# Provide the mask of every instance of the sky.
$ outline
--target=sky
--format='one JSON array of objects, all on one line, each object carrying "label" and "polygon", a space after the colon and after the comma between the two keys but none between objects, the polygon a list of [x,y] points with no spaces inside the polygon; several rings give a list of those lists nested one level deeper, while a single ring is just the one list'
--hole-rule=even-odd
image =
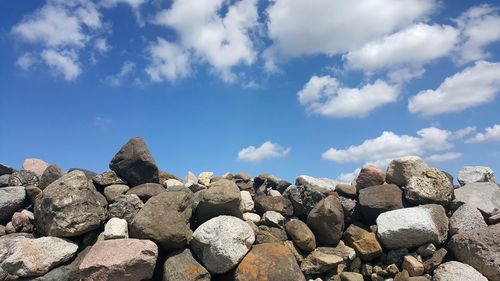
[{"label": "sky", "polygon": [[266,172],[291,181],[303,174],[349,182],[364,164],[375,164],[384,169],[391,159],[409,155],[419,155],[431,165],[455,175],[465,165],[484,165],[500,172],[500,1],[374,0],[359,1],[339,0],[173,0],[67,0],[21,1],[8,0],[0,2],[0,106],[2,114],[0,125],[0,162],[19,169],[25,157],[39,158],[67,169],[77,167],[102,172],[107,170],[109,162],[122,145],[134,136],[143,137],[160,168],[183,177],[188,172],[212,171],[216,174],[244,171],[252,175]]}]

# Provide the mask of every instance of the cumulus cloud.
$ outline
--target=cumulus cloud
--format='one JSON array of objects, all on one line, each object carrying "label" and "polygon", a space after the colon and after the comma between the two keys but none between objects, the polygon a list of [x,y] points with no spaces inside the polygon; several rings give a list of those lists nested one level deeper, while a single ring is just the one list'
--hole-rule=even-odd
[{"label": "cumulus cloud", "polygon": [[65,80],[69,81],[74,79],[81,74],[81,69],[78,63],[78,58],[75,52],[67,51],[58,51],[51,49],[47,49],[49,50],[45,50],[41,53],[41,57],[46,64],[57,74],[62,74]]},{"label": "cumulus cloud", "polygon": [[395,102],[399,95],[399,90],[397,86],[390,85],[380,79],[371,84],[364,85],[360,88],[354,88],[342,87],[339,81],[333,77],[327,75],[325,76],[312,76],[302,90],[297,93],[300,104],[306,107],[309,112],[335,118],[358,117],[364,117],[377,108],[389,103]]},{"label": "cumulus cloud", "polygon": [[349,184],[357,177],[361,170],[362,169],[358,168],[351,172],[342,173],[337,177],[337,181],[345,183],[349,183]]},{"label": "cumulus cloud", "polygon": [[478,133],[473,137],[467,140],[466,143],[480,143],[487,142],[500,141],[500,127],[499,123],[494,125],[486,128],[484,133]]},{"label": "cumulus cloud", "polygon": [[119,72],[114,75],[107,76],[105,79],[105,83],[111,86],[115,87],[120,86],[124,78],[125,78],[134,70],[135,66],[135,64],[129,61],[125,61],[127,62],[124,62]]},{"label": "cumulus cloud", "polygon": [[425,158],[426,161],[431,162],[445,162],[454,160],[458,159],[462,157],[462,153],[456,152],[448,152],[446,153],[438,154],[434,154],[429,156]]},{"label": "cumulus cloud", "polygon": [[157,42],[151,44],[148,49],[151,59],[151,64],[146,69],[146,71],[152,81],[159,82],[166,80],[173,82],[179,78],[184,78],[190,74],[190,56],[189,52],[185,50],[177,44],[171,43],[161,38],[157,38]]},{"label": "cumulus cloud", "polygon": [[273,143],[269,141],[266,141],[259,147],[250,146],[245,148],[238,152],[238,160],[249,162],[253,162],[255,163],[263,161],[286,156],[291,150],[291,148],[283,148],[282,146]]},{"label": "cumulus cloud", "polygon": [[443,83],[435,90],[430,89],[421,91],[416,95],[409,99],[408,108],[411,113],[418,113],[426,116],[430,116],[453,112],[458,112],[493,100],[500,90],[500,63],[494,63],[483,61],[477,61],[475,65],[467,68],[445,79]]}]

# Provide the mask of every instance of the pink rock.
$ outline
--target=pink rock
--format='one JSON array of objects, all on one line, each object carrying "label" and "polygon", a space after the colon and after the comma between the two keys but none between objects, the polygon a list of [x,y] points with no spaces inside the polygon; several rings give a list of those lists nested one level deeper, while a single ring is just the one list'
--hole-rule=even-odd
[{"label": "pink rock", "polygon": [[380,185],[384,184],[385,180],[385,173],[378,167],[374,165],[365,165],[361,170],[357,178],[356,179],[356,188],[359,190],[368,187],[373,186]]},{"label": "pink rock", "polygon": [[50,165],[49,164],[42,160],[34,158],[26,158],[23,163],[22,170],[25,170],[30,171],[34,173],[39,177],[41,177],[46,168]]},{"label": "pink rock", "polygon": [[110,240],[97,241],[85,257],[79,267],[84,281],[131,281],[148,280],[152,278],[158,254],[158,248],[156,244],[150,240],[128,239],[116,239]]}]

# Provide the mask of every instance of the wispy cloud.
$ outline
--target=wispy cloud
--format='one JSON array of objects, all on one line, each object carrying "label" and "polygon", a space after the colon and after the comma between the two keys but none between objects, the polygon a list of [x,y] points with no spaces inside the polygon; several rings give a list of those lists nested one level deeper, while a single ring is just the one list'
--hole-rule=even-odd
[{"label": "wispy cloud", "polygon": [[484,133],[478,133],[473,137],[467,140],[466,143],[480,143],[487,142],[500,141],[500,127],[499,123],[494,125],[486,128]]},{"label": "wispy cloud", "polygon": [[108,76],[105,78],[104,82],[109,85],[115,87],[120,86],[125,78],[134,70],[135,66],[135,64],[129,61],[125,61],[127,62],[124,62],[120,70],[117,74]]}]

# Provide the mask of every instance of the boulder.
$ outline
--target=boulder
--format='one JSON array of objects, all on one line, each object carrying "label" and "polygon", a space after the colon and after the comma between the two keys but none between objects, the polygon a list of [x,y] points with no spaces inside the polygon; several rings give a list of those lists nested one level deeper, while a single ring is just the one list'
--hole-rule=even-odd
[{"label": "boulder", "polygon": [[100,189],[104,188],[111,185],[124,185],[128,184],[113,171],[109,169],[109,171],[104,172],[93,177],[92,180],[95,186]]},{"label": "boulder", "polygon": [[110,240],[97,241],[90,250],[82,262],[79,267],[81,273],[84,277],[83,280],[131,281],[148,280],[152,278],[158,255],[158,248],[154,242],[148,240],[128,239],[116,239]]},{"label": "boulder", "polygon": [[114,184],[105,187],[103,192],[108,202],[110,202],[114,201],[115,198],[121,195],[126,193],[130,188],[126,185],[122,184]]},{"label": "boulder", "polygon": [[111,161],[109,165],[110,169],[114,171],[117,175],[125,180],[129,186],[134,186],[146,183],[159,183],[159,172],[156,163],[146,145],[142,139],[138,137],[133,137],[120,149]]},{"label": "boulder", "polygon": [[124,219],[130,224],[135,216],[144,205],[144,204],[137,195],[133,194],[129,195],[120,195],[114,198],[114,202],[109,205],[108,212],[108,217],[115,217]]},{"label": "boulder", "polygon": [[80,171],[84,173],[86,177],[89,181],[93,181],[92,180],[97,174],[94,172],[86,169],[78,168],[70,168],[68,171],[68,173],[75,171]]},{"label": "boulder", "polygon": [[355,186],[348,184],[337,184],[335,188],[335,191],[340,195],[352,198],[355,198],[357,195],[357,190]]},{"label": "boulder", "polygon": [[9,182],[10,174],[4,174],[6,175],[1,175],[0,178],[0,187],[4,187],[9,186]]},{"label": "boulder", "polygon": [[255,243],[257,244],[270,243],[277,243],[286,241],[288,237],[287,238],[287,234],[282,228],[276,227],[271,227],[264,225],[259,225],[256,232],[256,239]]},{"label": "boulder", "polygon": [[134,194],[138,196],[143,202],[147,202],[150,198],[163,192],[166,192],[166,190],[163,186],[163,185],[155,183],[143,183],[132,188],[127,191],[126,194]]},{"label": "boulder", "polygon": [[469,204],[469,205],[478,209],[482,212],[488,215],[492,215],[496,210],[500,209],[500,187],[494,183],[489,182],[485,183],[470,183],[454,190],[455,196],[455,202],[464,203]]},{"label": "boulder", "polygon": [[468,231],[457,234],[452,237],[447,247],[458,261],[465,263],[473,267],[490,280],[500,280],[500,242],[500,225],[498,224],[487,227]]},{"label": "boulder", "polygon": [[35,226],[37,227],[37,231],[45,235],[64,237],[71,237],[78,236],[101,226],[106,218],[106,199],[99,193],[95,189],[92,184],[81,171],[74,171],[65,175],[48,186],[38,196],[34,206]]},{"label": "boulder", "polygon": [[241,199],[240,191],[234,182],[224,179],[219,179],[212,183],[208,189],[196,193],[199,199],[199,203],[196,212],[197,221],[200,224],[214,217],[221,215],[228,215],[242,218],[242,210],[240,209]]},{"label": "boulder", "polygon": [[305,175],[302,175],[298,177],[297,176],[295,185],[300,186],[302,186],[312,188],[314,187],[317,188],[325,189],[330,191],[334,191],[337,184],[338,183],[334,180],[327,178],[317,178]]},{"label": "boulder", "polygon": [[243,213],[243,220],[248,221],[250,221],[256,224],[259,224],[261,219],[261,218],[258,214],[247,212],[248,213]]},{"label": "boulder", "polygon": [[358,240],[363,239],[364,236],[370,233],[370,232],[366,230],[355,224],[351,224],[345,231],[343,234],[342,239],[346,245],[350,247],[354,247],[354,242]]},{"label": "boulder", "polygon": [[141,209],[135,216],[129,227],[130,236],[135,238],[150,239],[158,243],[165,250],[170,251],[183,248],[189,240],[191,235],[190,225],[189,221],[191,217],[193,209],[193,199],[191,193],[181,192],[164,192],[151,198]]},{"label": "boulder", "polygon": [[293,207],[293,211],[295,216],[307,215],[314,207],[317,203],[329,195],[331,191],[323,188],[306,186],[298,186],[292,185],[286,189],[282,195],[290,201]]},{"label": "boulder", "polygon": [[434,204],[429,204],[416,207],[395,210],[386,212],[379,215],[376,221],[378,229],[377,233],[380,240],[385,247],[389,249],[406,248],[412,248],[427,243],[433,243],[436,245],[440,245],[446,240],[448,231],[448,219],[442,206]]},{"label": "boulder", "polygon": [[319,248],[318,248],[305,257],[301,264],[301,270],[306,274],[320,274],[333,269],[336,269],[339,264],[343,263],[343,258],[339,256],[323,251]]},{"label": "boulder", "polygon": [[325,245],[336,245],[340,240],[344,227],[344,215],[342,207],[338,197],[333,195],[331,195],[318,202],[309,214],[307,218],[307,224],[315,234],[317,243]]},{"label": "boulder", "polygon": [[0,236],[0,267],[10,274],[22,277],[40,276],[46,273],[51,269],[69,260],[74,256],[78,249],[78,245],[72,242],[56,237],[43,237],[34,239],[23,236],[14,235]]},{"label": "boulder", "polygon": [[403,208],[403,202],[402,200],[403,194],[399,187],[393,184],[384,184],[382,185],[370,186],[359,191],[359,200],[360,210],[365,221],[369,224],[373,224],[379,215],[382,213],[389,211]]},{"label": "boulder", "polygon": [[353,242],[354,249],[359,257],[364,261],[370,261],[382,255],[383,251],[381,246],[377,239],[376,235],[370,232],[365,234],[362,238],[357,240]]},{"label": "boulder", "polygon": [[450,261],[440,265],[433,273],[433,281],[473,281],[471,280],[478,281],[488,281],[488,279],[482,275],[482,274],[472,267],[466,264],[454,261]]},{"label": "boulder", "polygon": [[485,182],[491,182],[495,183],[495,178],[493,170],[491,168],[482,166],[465,166],[459,171],[458,180],[461,186],[472,183]]},{"label": "boulder", "polygon": [[25,170],[21,170],[10,174],[8,181],[8,185],[11,186],[24,186],[31,185],[38,186],[39,181],[39,177],[33,172]]},{"label": "boulder", "polygon": [[14,173],[15,170],[12,168],[2,163],[0,163],[0,176],[1,176]]},{"label": "boulder", "polygon": [[124,239],[129,238],[127,221],[123,219],[117,218],[112,218],[106,223],[103,234],[105,240],[114,239]]},{"label": "boulder", "polygon": [[274,211],[266,211],[263,215],[261,220],[261,224],[266,225],[272,227],[278,227],[282,228],[284,225],[285,218],[279,213]]},{"label": "boulder", "polygon": [[257,189],[263,185],[268,188],[275,188],[277,187],[279,183],[279,179],[276,177],[270,174],[264,173],[266,174],[261,174],[254,178],[254,187]]},{"label": "boulder", "polygon": [[222,215],[211,219],[199,226],[193,234],[191,245],[192,250],[205,267],[212,273],[224,273],[230,270],[236,266],[248,252],[255,240],[255,236],[251,227],[241,219],[231,216]]},{"label": "boulder", "polygon": [[213,177],[214,173],[212,172],[201,172],[198,177],[198,183],[199,183],[203,185],[208,186],[210,183]]},{"label": "boulder", "polygon": [[423,171],[421,175],[417,176],[413,176],[408,179],[404,192],[406,200],[414,204],[424,204],[433,203],[443,205],[448,205],[453,198],[454,191],[454,187],[452,183],[449,179],[446,174],[435,168],[430,168]]},{"label": "boulder", "polygon": [[281,196],[275,197],[277,196],[268,196],[262,195],[254,197],[254,206],[257,213],[261,215],[268,211],[274,211],[279,213],[285,216],[289,216],[293,215],[294,211],[292,204],[289,200]]},{"label": "boulder", "polygon": [[26,195],[25,188],[22,186],[12,186],[0,188],[0,222],[8,222],[16,211],[22,208]]},{"label": "boulder", "polygon": [[210,273],[194,258],[189,249],[185,249],[180,251],[175,252],[169,255],[166,260],[163,267],[163,281],[210,281],[211,279]]},{"label": "boulder", "polygon": [[22,170],[30,171],[37,175],[39,177],[41,177],[45,170],[49,165],[49,164],[44,161],[40,159],[32,158],[29,158],[25,159],[22,166]]},{"label": "boulder", "polygon": [[345,225],[347,225],[357,221],[361,221],[362,217],[360,209],[360,205],[359,205],[357,200],[356,199],[348,198],[343,196],[339,196],[339,199],[343,209],[344,215],[344,219]]},{"label": "boulder", "polygon": [[251,192],[245,191],[247,190],[242,190],[241,192],[240,190],[241,200],[241,208],[243,211],[244,212],[252,212],[254,209],[254,202],[250,193]]},{"label": "boulder", "polygon": [[306,281],[294,256],[286,246],[276,243],[267,243],[253,246],[252,250],[245,256],[236,269],[235,274],[235,281],[258,281],[263,280],[284,281],[288,281],[292,280],[297,281]]},{"label": "boulder", "polygon": [[420,157],[416,156],[408,156],[393,160],[389,163],[386,174],[386,182],[395,184],[399,186],[405,186],[408,180],[413,176],[420,176],[424,170],[428,168],[427,164]]},{"label": "boulder", "polygon": [[66,173],[61,168],[56,165],[49,165],[44,171],[40,178],[39,182],[38,187],[43,190],[45,188],[53,182],[63,176]]},{"label": "boulder", "polygon": [[285,229],[288,234],[297,247],[302,250],[308,252],[314,250],[316,247],[316,240],[314,234],[309,227],[305,223],[297,219],[295,219],[290,221],[285,224]]},{"label": "boulder", "polygon": [[385,173],[378,167],[374,165],[367,165],[362,168],[357,177],[355,181],[356,181],[356,187],[359,191],[360,190],[364,188],[372,186],[376,186],[384,184],[385,180]]},{"label": "boulder", "polygon": [[487,227],[487,225],[480,211],[477,209],[467,204],[464,204],[458,208],[453,214],[449,220],[450,235],[455,235],[455,234],[471,230]]}]

